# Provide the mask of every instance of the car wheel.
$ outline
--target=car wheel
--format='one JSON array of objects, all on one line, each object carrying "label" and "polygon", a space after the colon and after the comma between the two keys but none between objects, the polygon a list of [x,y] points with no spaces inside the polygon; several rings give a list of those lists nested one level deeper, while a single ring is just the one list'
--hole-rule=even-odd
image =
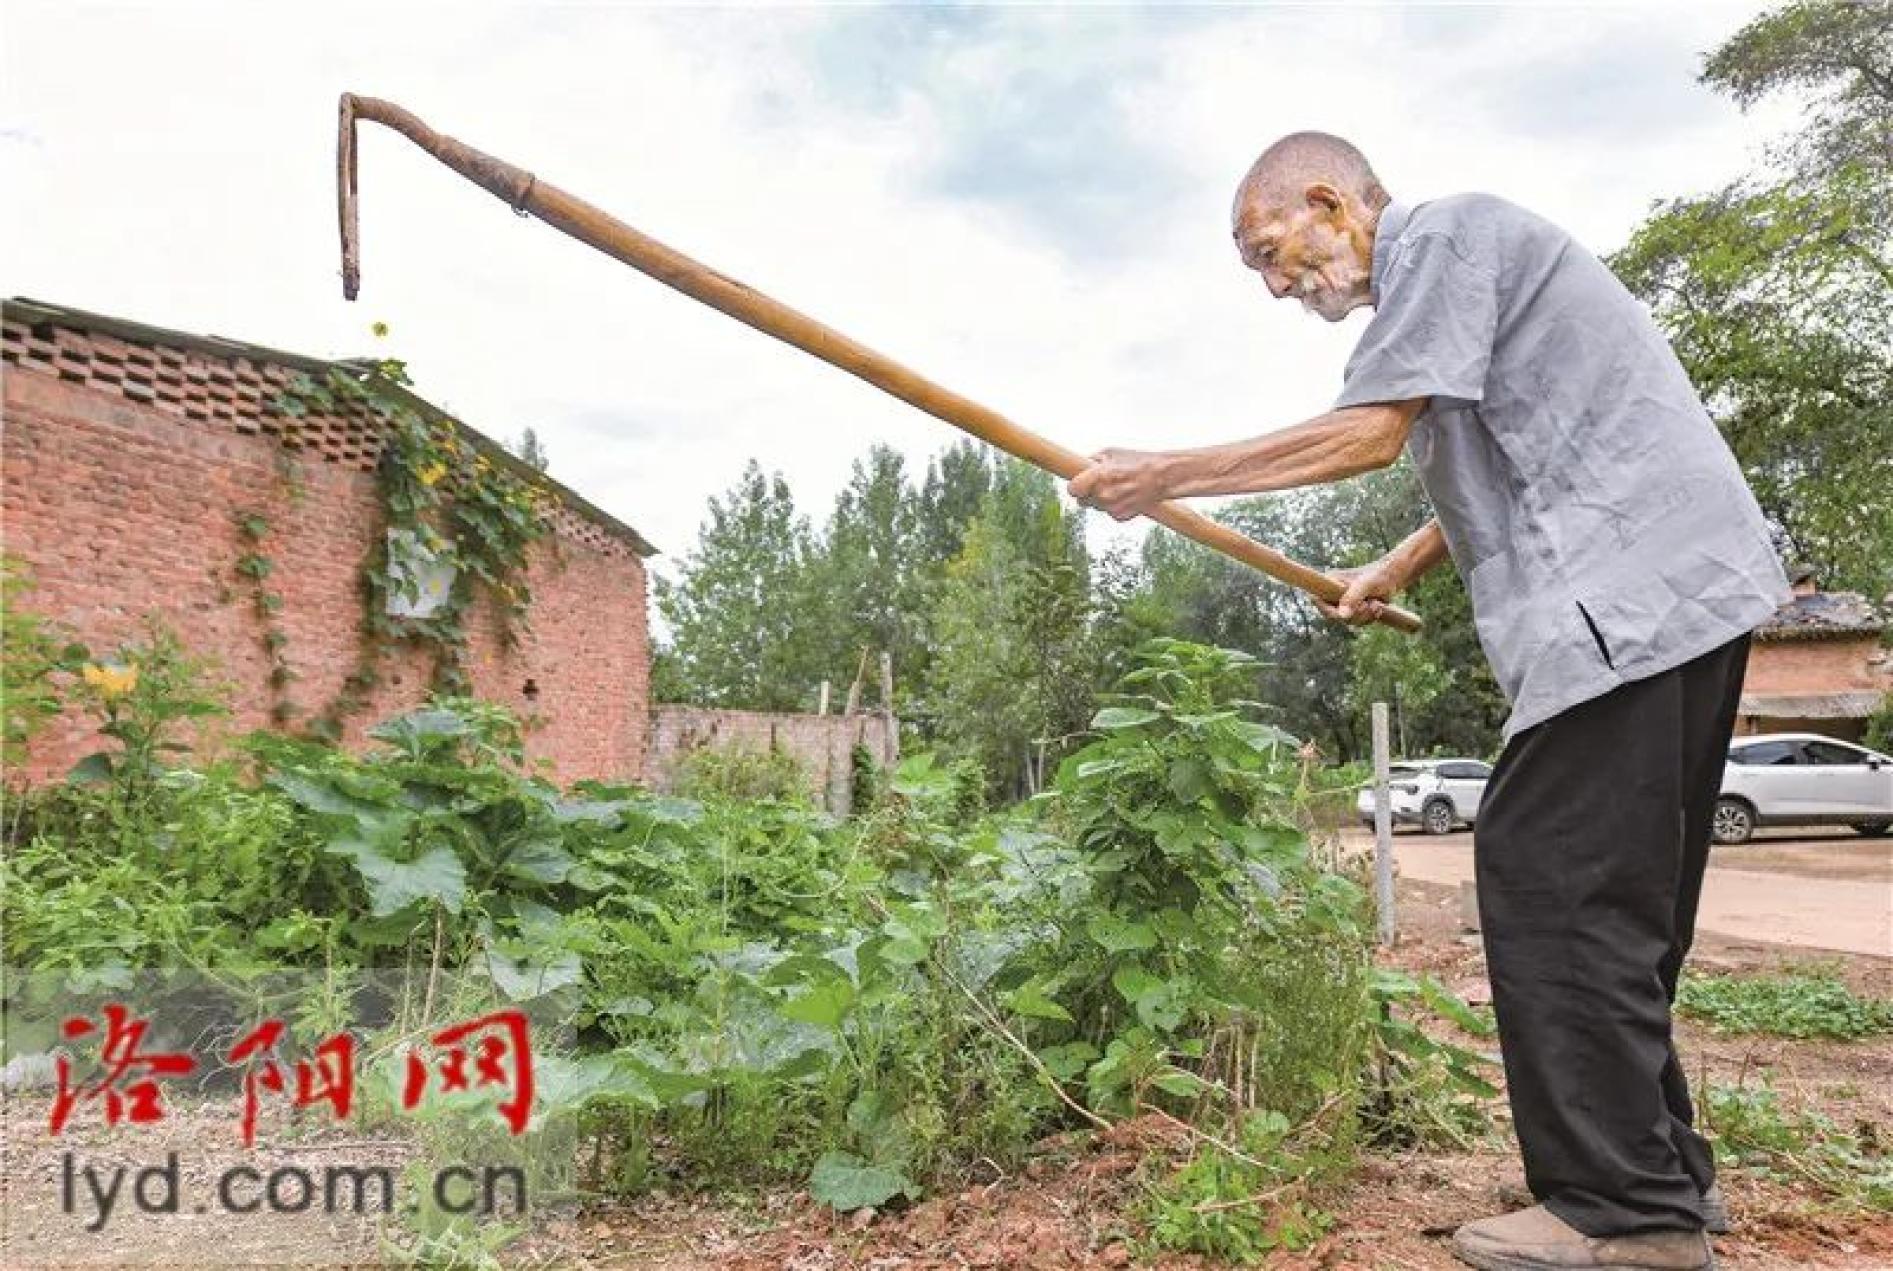
[{"label": "car wheel", "polygon": [[1883,837],[1893,830],[1893,822],[1886,821],[1856,822],[1853,827],[1858,833],[1868,837]]},{"label": "car wheel", "polygon": [[1441,799],[1427,801],[1423,810],[1423,824],[1427,832],[1434,835],[1442,835],[1450,833],[1453,828],[1455,819],[1453,807],[1449,800]]},{"label": "car wheel", "polygon": [[1712,830],[1714,841],[1720,844],[1735,845],[1747,842],[1752,836],[1754,829],[1754,813],[1752,808],[1742,800],[1731,798],[1722,798],[1716,803],[1713,815]]}]

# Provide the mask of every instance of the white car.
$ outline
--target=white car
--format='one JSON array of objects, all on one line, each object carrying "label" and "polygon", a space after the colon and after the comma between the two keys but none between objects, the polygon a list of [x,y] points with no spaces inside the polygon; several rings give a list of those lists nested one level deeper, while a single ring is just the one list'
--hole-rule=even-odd
[{"label": "white car", "polygon": [[[1418,824],[1432,834],[1445,835],[1461,823],[1470,824],[1475,821],[1492,768],[1479,760],[1447,758],[1396,762],[1389,769],[1392,816],[1395,824]],[[1374,823],[1374,791],[1371,783],[1358,794],[1357,810],[1364,825],[1371,829]]]},{"label": "white car", "polygon": [[1715,842],[1726,844],[1746,843],[1759,825],[1845,824],[1868,836],[1886,835],[1893,826],[1893,757],[1814,733],[1778,733],[1737,738],[1731,746],[1712,826]]}]

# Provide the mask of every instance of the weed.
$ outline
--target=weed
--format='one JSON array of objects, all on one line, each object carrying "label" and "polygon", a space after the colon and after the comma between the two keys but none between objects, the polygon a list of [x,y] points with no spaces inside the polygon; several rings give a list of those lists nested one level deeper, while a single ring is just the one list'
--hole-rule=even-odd
[{"label": "weed", "polygon": [[1707,1022],[1716,1032],[1728,1034],[1761,1034],[1800,1039],[1851,1040],[1893,1032],[1893,1001],[1859,998],[1846,985],[1834,969],[1816,966],[1783,976],[1745,977],[1687,974],[1680,982],[1676,1002],[1678,1013]]},{"label": "weed", "polygon": [[1844,1206],[1886,1210],[1893,1207],[1893,1160],[1873,1127],[1864,1123],[1850,1134],[1817,1111],[1784,1109],[1777,1091],[1765,1081],[1755,1085],[1709,1085],[1702,1093],[1700,1103],[1703,1123],[1713,1143],[1719,1166],[1753,1170],[1764,1175],[1807,1183]]}]

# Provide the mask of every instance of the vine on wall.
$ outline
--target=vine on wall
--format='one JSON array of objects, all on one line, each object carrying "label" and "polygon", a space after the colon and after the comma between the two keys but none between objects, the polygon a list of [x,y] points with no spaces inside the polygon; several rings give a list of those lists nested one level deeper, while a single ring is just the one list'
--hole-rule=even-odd
[{"label": "vine on wall", "polygon": [[283,596],[268,586],[277,564],[267,551],[267,541],[273,527],[266,515],[258,509],[241,509],[235,515],[236,528],[245,548],[234,564],[235,573],[250,593],[254,610],[262,628],[261,641],[270,669],[267,680],[271,693],[270,719],[279,727],[287,727],[298,711],[288,689],[296,677],[288,662],[289,637],[281,622]]},{"label": "vine on wall", "polygon": [[[532,597],[525,570],[531,545],[549,536],[554,495],[412,395],[404,363],[388,358],[361,372],[333,367],[323,380],[300,375],[272,406],[292,422],[315,412],[340,413],[363,405],[382,420],[386,435],[375,478],[382,515],[359,570],[362,613],[360,657],[333,698],[310,719],[309,733],[328,740],[338,739],[347,720],[365,708],[381,679],[380,664],[388,649],[405,642],[427,649],[432,657],[430,688],[438,696],[465,696],[472,689],[467,664],[470,618],[482,593],[491,601],[503,649],[512,649],[528,626]],[[282,596],[267,585],[278,564],[264,550],[272,527],[261,512],[238,513],[238,529],[245,547],[234,568],[253,594],[271,667],[272,719],[281,726],[301,712],[287,692],[295,676],[287,660],[288,637],[281,624]],[[419,545],[435,565],[452,573],[444,594],[422,613],[391,614],[391,600],[421,601],[413,572],[390,557],[390,537]]]}]

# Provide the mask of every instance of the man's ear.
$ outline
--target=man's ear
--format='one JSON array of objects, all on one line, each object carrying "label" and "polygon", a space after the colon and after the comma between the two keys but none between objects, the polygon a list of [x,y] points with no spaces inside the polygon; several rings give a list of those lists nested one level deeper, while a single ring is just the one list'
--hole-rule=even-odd
[{"label": "man's ear", "polygon": [[1305,188],[1304,197],[1309,207],[1320,217],[1333,221],[1342,219],[1346,210],[1346,200],[1337,188],[1327,182],[1313,182]]}]

